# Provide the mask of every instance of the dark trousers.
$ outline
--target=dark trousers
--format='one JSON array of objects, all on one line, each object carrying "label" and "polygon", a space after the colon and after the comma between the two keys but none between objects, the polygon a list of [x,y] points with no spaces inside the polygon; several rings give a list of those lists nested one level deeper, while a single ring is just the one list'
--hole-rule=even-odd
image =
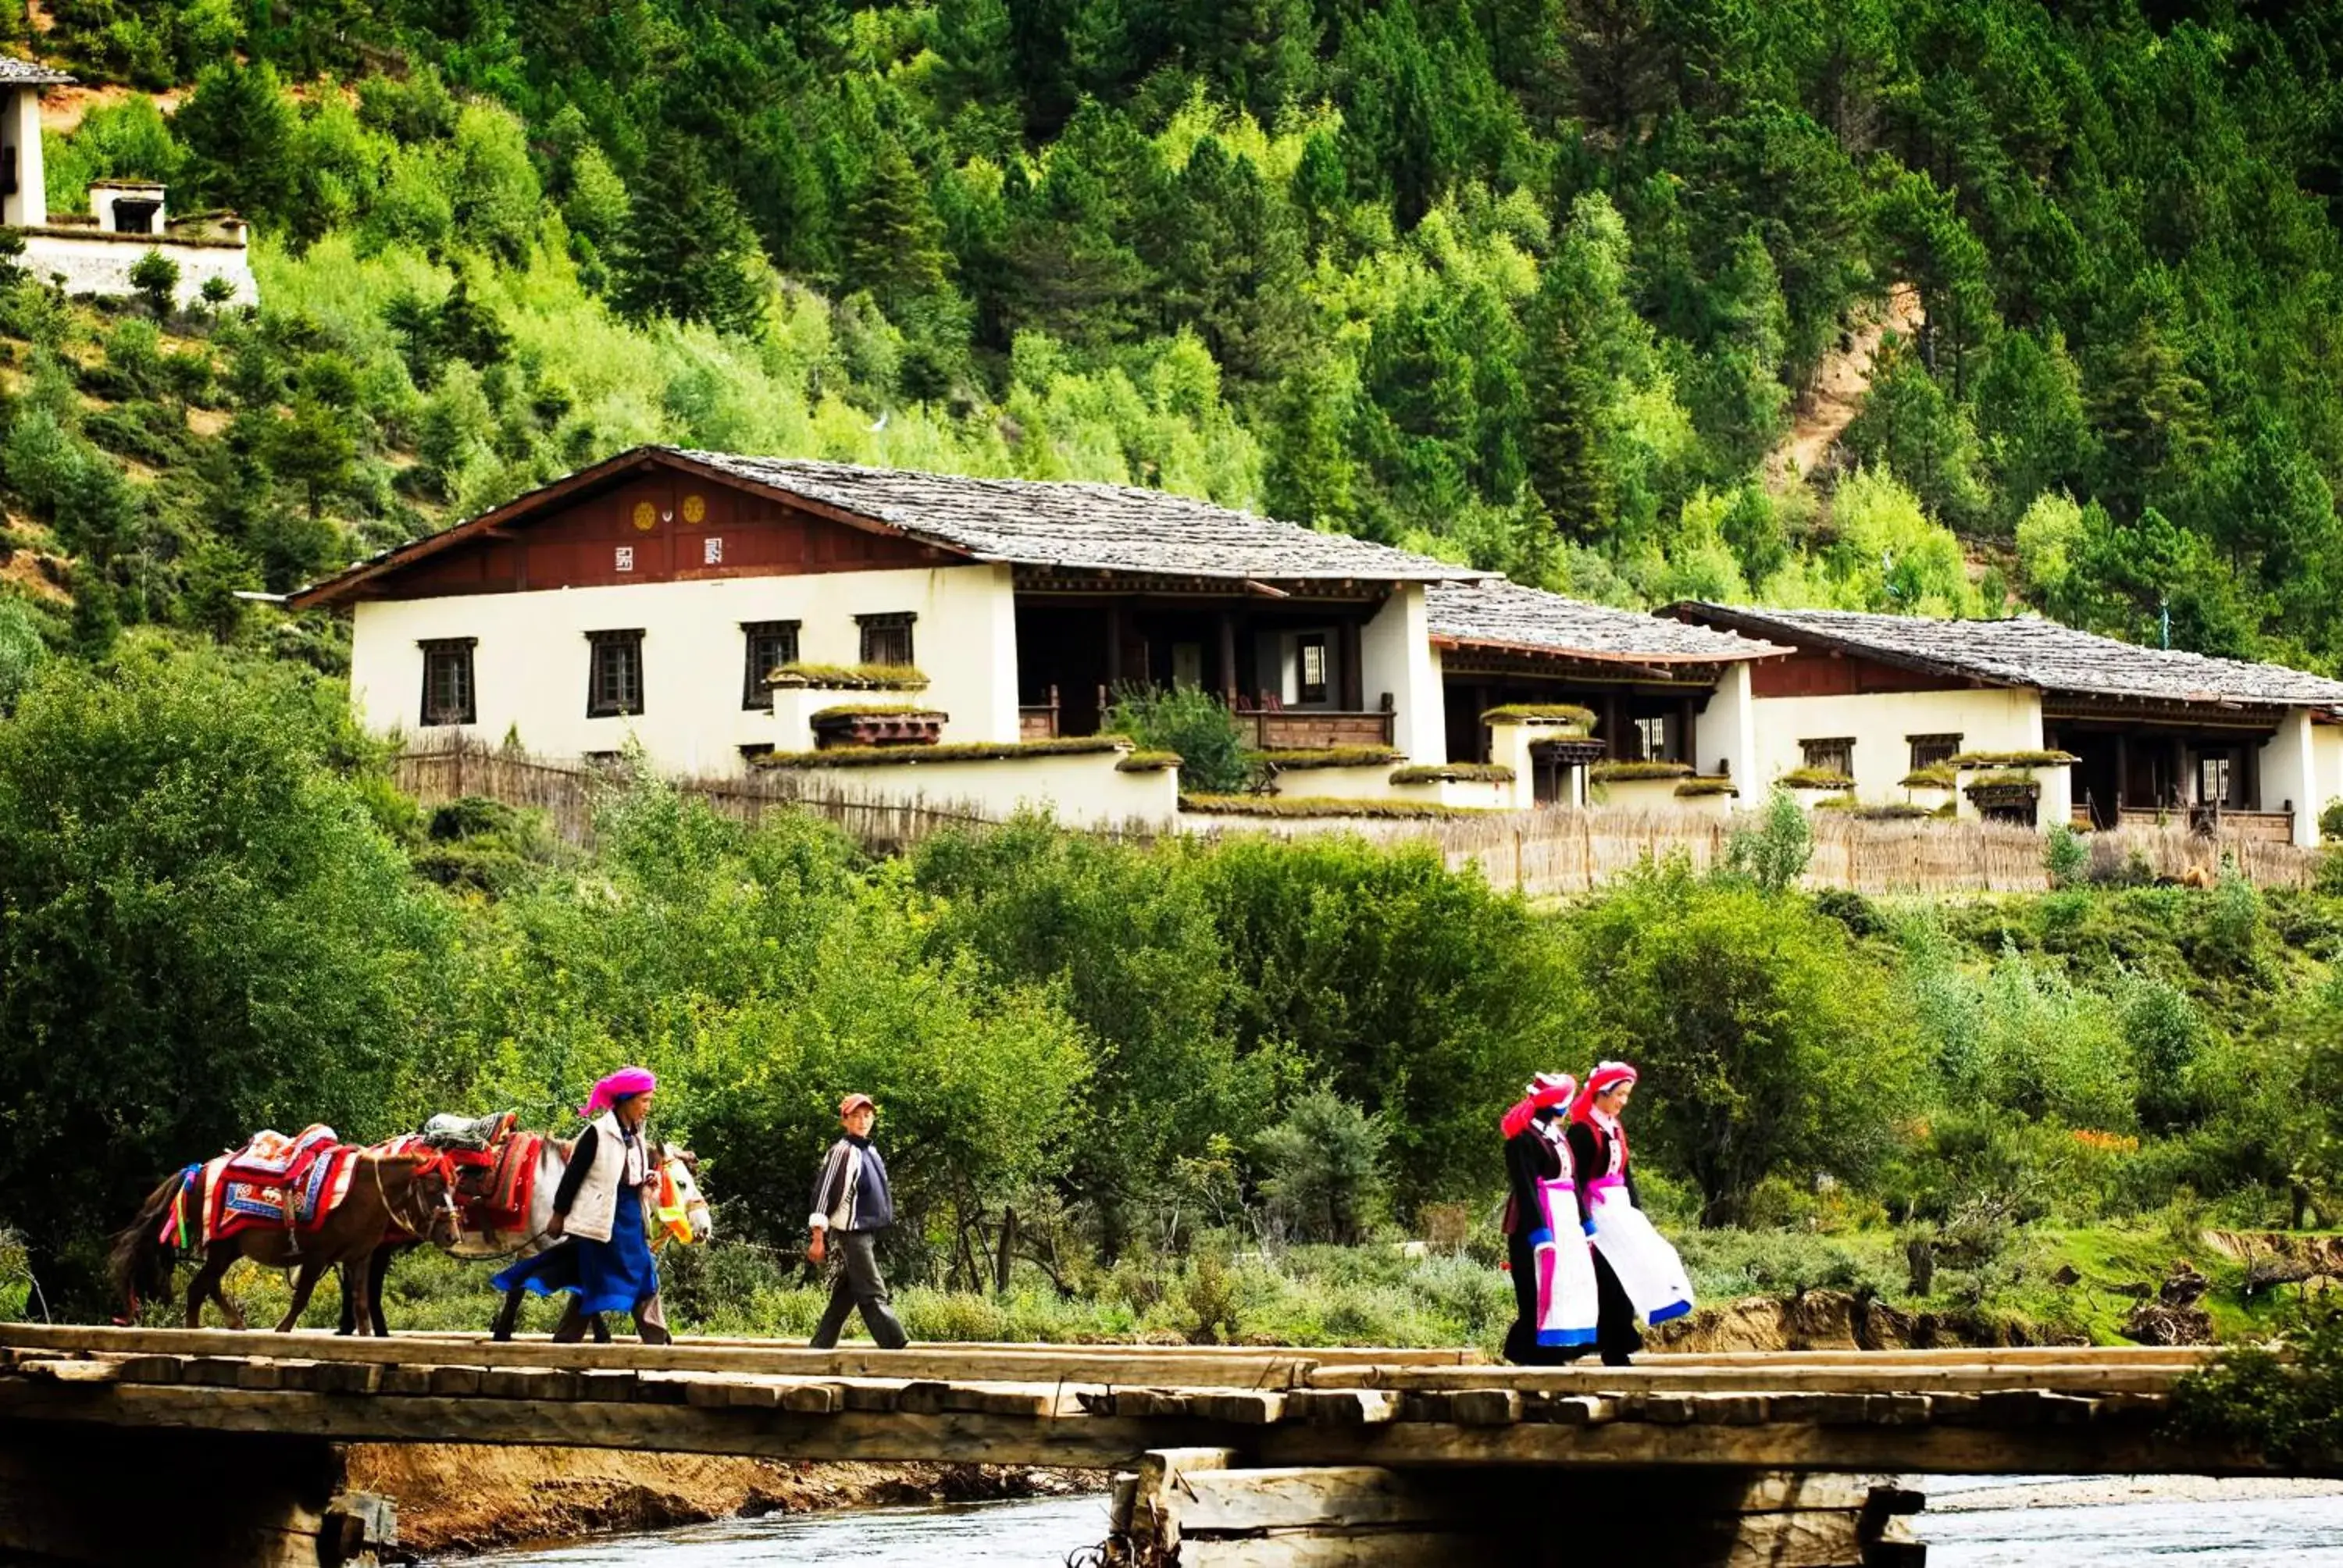
[{"label": "dark trousers", "polygon": [[832,1257],[832,1286],[829,1304],[809,1342],[809,1348],[827,1349],[836,1345],[850,1309],[858,1309],[873,1340],[882,1348],[900,1349],[909,1342],[907,1334],[890,1311],[889,1293],[875,1256],[875,1231],[830,1231],[826,1245]]},{"label": "dark trousers", "polygon": [[[608,1333],[598,1314],[588,1315],[581,1311],[582,1299],[575,1293],[567,1294],[565,1311],[550,1337],[557,1343],[582,1342],[590,1326],[598,1342],[608,1342]],[[638,1306],[634,1317],[640,1342],[648,1346],[670,1343],[673,1336],[665,1322],[662,1299],[655,1294]]]}]

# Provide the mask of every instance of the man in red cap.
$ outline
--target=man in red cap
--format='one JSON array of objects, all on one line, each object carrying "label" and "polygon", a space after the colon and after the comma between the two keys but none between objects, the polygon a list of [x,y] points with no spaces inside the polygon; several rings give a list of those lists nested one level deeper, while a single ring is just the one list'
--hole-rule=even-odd
[{"label": "man in red cap", "polygon": [[874,1341],[882,1348],[901,1348],[909,1338],[890,1308],[890,1297],[875,1256],[876,1233],[892,1224],[893,1211],[884,1161],[870,1141],[877,1109],[869,1095],[848,1094],[839,1107],[845,1134],[831,1147],[814,1188],[808,1259],[820,1265],[833,1246],[838,1252],[830,1302],[809,1343],[812,1349],[835,1346],[850,1310],[858,1308]]}]

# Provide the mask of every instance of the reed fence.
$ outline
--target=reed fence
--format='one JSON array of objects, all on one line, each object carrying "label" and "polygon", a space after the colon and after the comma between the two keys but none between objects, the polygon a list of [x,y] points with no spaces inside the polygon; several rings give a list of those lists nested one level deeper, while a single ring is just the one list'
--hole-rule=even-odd
[{"label": "reed fence", "polygon": [[[1381,841],[1429,841],[1453,869],[1476,863],[1492,885],[1540,899],[1583,893],[1648,860],[1681,854],[1697,870],[1723,863],[1736,819],[1661,810],[1544,808],[1443,819],[1245,818],[1182,824],[1182,831],[1298,837],[1332,830],[1353,831]],[[1805,884],[1871,894],[1948,896],[2042,890],[2046,885],[2042,835],[2022,826],[1963,820],[1870,820],[1825,812],[1812,818],[1815,846]],[[669,779],[673,788],[730,819],[753,823],[773,811],[807,811],[824,818],[876,852],[897,852],[946,829],[1002,826],[1001,819],[965,803],[889,800],[796,769]],[[428,808],[472,795],[546,814],[555,832],[571,843],[591,845],[598,799],[626,779],[621,770],[539,758],[475,744],[408,751],[394,761],[397,784]],[[2227,863],[2259,887],[2304,886],[2316,875],[2318,853],[2255,837],[2204,834],[2181,825],[2139,824],[2087,836],[2094,876],[2209,881]],[[1147,841],[1162,831],[1160,825],[1134,823],[1119,829],[1090,829],[1118,839]]]}]

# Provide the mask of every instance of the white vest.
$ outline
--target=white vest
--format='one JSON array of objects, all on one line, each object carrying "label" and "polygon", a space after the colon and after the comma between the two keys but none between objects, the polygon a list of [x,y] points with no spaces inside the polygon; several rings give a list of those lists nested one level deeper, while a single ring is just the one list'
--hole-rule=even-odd
[{"label": "white vest", "polygon": [[[613,1111],[606,1111],[592,1123],[598,1134],[592,1162],[575,1197],[565,1225],[566,1234],[600,1242],[608,1242],[613,1231],[617,1197],[621,1184],[629,1178],[626,1136]],[[644,1178],[639,1165],[631,1176],[639,1185]]]}]

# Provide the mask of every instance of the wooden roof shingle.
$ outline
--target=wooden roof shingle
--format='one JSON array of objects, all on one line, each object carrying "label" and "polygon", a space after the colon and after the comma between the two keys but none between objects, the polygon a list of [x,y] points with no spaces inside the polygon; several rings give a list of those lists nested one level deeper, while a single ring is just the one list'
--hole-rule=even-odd
[{"label": "wooden roof shingle", "polygon": [[30,85],[68,85],[75,83],[75,78],[68,74],[39,63],[0,54],[0,86]]},{"label": "wooden roof shingle", "polygon": [[2170,702],[2308,707],[2343,710],[2343,681],[2281,667],[2129,644],[2030,615],[2003,619],[1955,620],[1854,611],[1769,609],[1689,601],[1669,608],[1669,613],[1712,627],[1724,627],[1793,644],[1839,648],[1923,671],[2053,693]]},{"label": "wooden roof shingle", "polygon": [[1594,661],[1651,664],[1732,662],[1784,654],[1790,650],[1750,638],[1649,613],[1590,603],[1499,578],[1436,584],[1426,591],[1431,636],[1438,643],[1569,657]]},{"label": "wooden roof shingle", "polygon": [[1102,483],[968,477],[811,460],[669,448],[678,458],[890,525],[912,538],[950,548],[980,559],[1037,568],[1120,572],[1162,577],[1276,580],[1437,581],[1485,576],[1471,568],[1160,491]]}]

